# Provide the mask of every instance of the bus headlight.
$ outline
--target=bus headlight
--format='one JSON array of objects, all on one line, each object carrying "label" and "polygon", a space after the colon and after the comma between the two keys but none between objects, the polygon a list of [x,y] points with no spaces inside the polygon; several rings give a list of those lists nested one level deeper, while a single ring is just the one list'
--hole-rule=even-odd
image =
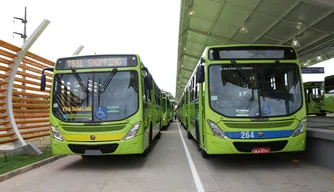
[{"label": "bus headlight", "polygon": [[138,123],[135,123],[132,127],[124,137],[123,140],[128,140],[136,136],[137,133],[139,129],[141,123],[140,122],[136,122]]},{"label": "bus headlight", "polygon": [[296,136],[300,135],[303,131],[304,130],[306,125],[306,121],[307,121],[305,117],[304,119],[302,119],[299,123],[297,127],[294,131],[291,136],[295,137]]},{"label": "bus headlight", "polygon": [[51,125],[50,124],[51,131],[55,139],[62,141],[64,141],[64,139],[60,132],[57,130],[55,126]]},{"label": "bus headlight", "polygon": [[212,121],[210,120],[208,120],[208,123],[211,130],[214,136],[215,136],[219,137],[223,139],[227,139],[228,137],[219,127],[219,126]]}]

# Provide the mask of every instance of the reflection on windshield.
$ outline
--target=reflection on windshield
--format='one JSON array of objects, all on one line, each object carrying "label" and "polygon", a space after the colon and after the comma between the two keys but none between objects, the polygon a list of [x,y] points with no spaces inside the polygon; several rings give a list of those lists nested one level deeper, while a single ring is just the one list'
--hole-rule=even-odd
[{"label": "reflection on windshield", "polygon": [[[96,106],[95,116],[96,120],[106,121],[115,120],[119,120],[123,119],[132,115],[137,111],[138,107],[138,78],[136,72],[117,72],[116,74],[105,90],[100,96],[100,105],[98,105],[98,94],[96,91],[94,94],[94,106]],[[107,77],[110,73],[101,73],[94,78],[100,79],[100,82],[104,82]]]},{"label": "reflection on windshield", "polygon": [[233,117],[243,117],[280,116],[289,115],[297,111],[302,105],[302,100],[300,80],[298,73],[298,66],[294,64],[277,64],[276,69],[269,78],[265,78],[268,74],[273,64],[250,64],[246,65],[242,64],[237,64],[239,69],[240,74],[235,67],[231,65],[216,65],[210,66],[209,70],[210,100],[210,104],[213,110],[223,115]]},{"label": "reflection on windshield", "polygon": [[98,91],[102,84],[107,78],[110,72],[96,73],[79,73],[83,82],[88,88],[89,93],[87,95],[81,88],[76,78],[71,74],[58,74],[55,76],[53,108],[53,112],[56,117],[62,120],[67,121],[85,122],[90,121],[105,121],[122,120],[134,114],[138,109],[138,76],[136,71],[118,71],[103,92],[99,96]]},{"label": "reflection on windshield", "polygon": [[316,102],[322,102],[323,100],[324,92],[323,87],[319,86],[317,87],[313,87],[309,90],[307,91],[310,91],[312,94],[312,100]]}]

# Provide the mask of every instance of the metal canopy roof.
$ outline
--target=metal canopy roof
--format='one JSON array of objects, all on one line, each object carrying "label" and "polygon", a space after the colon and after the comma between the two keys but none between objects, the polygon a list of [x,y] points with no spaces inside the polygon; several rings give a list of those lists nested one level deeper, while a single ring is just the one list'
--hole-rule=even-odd
[{"label": "metal canopy roof", "polygon": [[298,40],[300,44],[296,49],[302,62],[306,67],[327,59],[334,57],[334,0],[181,0],[181,12],[180,19],[178,53],[176,88],[176,98],[178,101],[205,47],[210,45],[247,43],[254,44],[284,44],[291,45],[294,39]]}]

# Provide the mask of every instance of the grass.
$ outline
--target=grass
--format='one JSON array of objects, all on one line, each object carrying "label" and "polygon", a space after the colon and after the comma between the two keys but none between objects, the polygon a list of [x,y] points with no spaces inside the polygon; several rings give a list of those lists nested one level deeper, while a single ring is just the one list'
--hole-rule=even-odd
[{"label": "grass", "polygon": [[42,150],[43,154],[44,155],[38,156],[20,155],[6,155],[7,157],[6,159],[4,155],[2,155],[0,157],[0,175],[14,170],[25,166],[42,160],[50,157],[53,156],[51,150]]}]

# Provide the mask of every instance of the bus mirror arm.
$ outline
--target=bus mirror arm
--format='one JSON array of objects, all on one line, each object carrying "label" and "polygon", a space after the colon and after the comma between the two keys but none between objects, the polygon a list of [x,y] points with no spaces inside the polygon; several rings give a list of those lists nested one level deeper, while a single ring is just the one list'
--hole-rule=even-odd
[{"label": "bus mirror arm", "polygon": [[45,90],[46,84],[46,77],[44,73],[46,69],[48,71],[52,71],[55,69],[51,67],[46,67],[48,68],[44,68],[42,71],[41,79],[40,90],[43,91]]},{"label": "bus mirror arm", "polygon": [[204,81],[205,74],[204,71],[204,66],[202,65],[198,65],[196,72],[196,82],[199,83],[203,83]]},{"label": "bus mirror arm", "polygon": [[150,74],[146,76],[145,79],[145,83],[148,89],[148,90],[152,90],[153,89],[153,85],[152,81],[153,81],[152,77]]}]

